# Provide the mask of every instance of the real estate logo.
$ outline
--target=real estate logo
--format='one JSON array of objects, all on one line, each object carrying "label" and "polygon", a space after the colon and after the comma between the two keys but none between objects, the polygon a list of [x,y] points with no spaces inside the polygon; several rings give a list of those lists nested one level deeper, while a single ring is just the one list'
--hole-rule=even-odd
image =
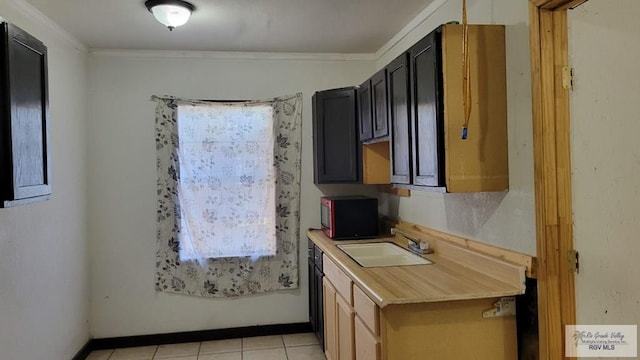
[{"label": "real estate logo", "polygon": [[565,356],[570,357],[637,357],[637,325],[567,325],[565,328]]}]

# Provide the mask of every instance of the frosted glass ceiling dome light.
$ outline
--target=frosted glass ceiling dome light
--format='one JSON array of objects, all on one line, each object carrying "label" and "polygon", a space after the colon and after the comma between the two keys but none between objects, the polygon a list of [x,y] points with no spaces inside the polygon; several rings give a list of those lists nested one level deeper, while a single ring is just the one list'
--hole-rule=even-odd
[{"label": "frosted glass ceiling dome light", "polygon": [[195,8],[191,3],[180,0],[147,0],[145,5],[149,11],[153,13],[154,17],[161,23],[169,28],[170,32],[176,27],[184,25],[187,22]]}]

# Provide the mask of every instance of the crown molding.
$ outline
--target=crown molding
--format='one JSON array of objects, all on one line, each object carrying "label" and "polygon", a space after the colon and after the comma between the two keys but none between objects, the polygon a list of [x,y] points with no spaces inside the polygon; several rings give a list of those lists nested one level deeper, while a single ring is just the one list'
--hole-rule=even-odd
[{"label": "crown molding", "polygon": [[36,8],[24,0],[8,0],[7,2],[16,9],[19,13],[43,26],[45,28],[51,31],[51,34],[70,45],[83,52],[88,52],[87,46],[85,45]]},{"label": "crown molding", "polygon": [[375,56],[376,60],[380,59],[383,56],[389,51],[410,33],[437,11],[441,6],[445,4],[448,0],[434,0],[423,10],[414,18],[399,32],[390,40],[385,44],[376,52]]},{"label": "crown molding", "polygon": [[175,51],[153,50],[102,49],[90,49],[89,53],[94,56],[117,57],[158,58],[190,58],[213,59],[236,60],[282,60],[305,61],[374,61],[377,59],[376,54],[358,53],[351,54],[331,53],[301,53],[247,52],[233,52],[211,51]]},{"label": "crown molding", "polygon": [[84,44],[36,8],[24,0],[8,0],[7,2],[19,12],[28,18],[33,20],[52,31],[55,36],[81,51],[97,56],[156,58],[192,58],[215,59],[244,60],[283,60],[306,61],[377,61],[449,0],[435,0],[431,3],[414,18],[399,32],[385,44],[376,53],[284,53],[262,52],[231,52],[209,51],[175,51],[151,50],[103,49],[90,49]]}]

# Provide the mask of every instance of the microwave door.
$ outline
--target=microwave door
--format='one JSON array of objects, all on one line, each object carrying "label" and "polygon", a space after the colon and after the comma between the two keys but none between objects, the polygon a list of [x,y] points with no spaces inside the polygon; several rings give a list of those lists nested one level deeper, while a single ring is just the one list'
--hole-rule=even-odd
[{"label": "microwave door", "polygon": [[331,221],[330,210],[329,206],[323,204],[322,206],[321,204],[321,224],[323,228],[331,229],[332,227]]}]

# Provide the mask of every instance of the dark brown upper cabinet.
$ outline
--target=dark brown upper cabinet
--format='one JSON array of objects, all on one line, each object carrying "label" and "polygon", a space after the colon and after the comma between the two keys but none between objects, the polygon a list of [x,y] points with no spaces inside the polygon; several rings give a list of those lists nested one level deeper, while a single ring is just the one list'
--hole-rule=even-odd
[{"label": "dark brown upper cabinet", "polygon": [[388,127],[388,108],[387,85],[387,76],[386,69],[382,69],[361,85],[358,90],[358,104],[359,114],[360,140],[364,142],[372,140],[380,141],[388,139],[389,132]]},{"label": "dark brown upper cabinet", "polygon": [[440,38],[440,31],[431,33],[409,49],[410,89],[411,109],[410,107],[412,143],[412,183],[416,185],[437,187],[444,186],[444,138],[443,126],[444,118],[442,102],[442,82],[440,72],[441,66],[440,62],[441,52],[439,44]]},{"label": "dark brown upper cabinet", "polygon": [[0,137],[0,207],[9,207],[48,199],[51,192],[50,175],[51,171],[50,152],[47,70],[47,48],[37,39],[10,23],[2,22],[0,26],[1,37],[0,42]]},{"label": "dark brown upper cabinet", "polygon": [[508,191],[508,159],[506,93],[505,29],[503,25],[469,25],[469,44],[472,103],[467,139],[461,139],[461,130],[464,123],[462,58],[462,25],[447,24],[436,29],[387,66],[391,132],[391,182],[400,187],[419,188],[450,192]]},{"label": "dark brown upper cabinet", "polygon": [[312,98],[313,126],[314,170],[314,182],[318,184],[341,183],[362,183],[362,158],[359,137],[357,112],[356,87],[345,88],[321,91],[315,93]]},{"label": "dark brown upper cabinet", "polygon": [[388,127],[388,109],[387,86],[387,76],[386,69],[382,69],[371,78],[371,84],[373,119],[373,138],[380,138],[385,137],[389,135]]},{"label": "dark brown upper cabinet", "polygon": [[359,133],[360,141],[367,141],[373,138],[373,114],[372,103],[371,80],[370,78],[360,85],[357,91],[359,116]]},{"label": "dark brown upper cabinet", "polygon": [[412,151],[410,126],[409,81],[408,54],[403,53],[386,67],[388,78],[387,78],[389,106],[390,152],[391,182],[395,184],[411,184]]}]

